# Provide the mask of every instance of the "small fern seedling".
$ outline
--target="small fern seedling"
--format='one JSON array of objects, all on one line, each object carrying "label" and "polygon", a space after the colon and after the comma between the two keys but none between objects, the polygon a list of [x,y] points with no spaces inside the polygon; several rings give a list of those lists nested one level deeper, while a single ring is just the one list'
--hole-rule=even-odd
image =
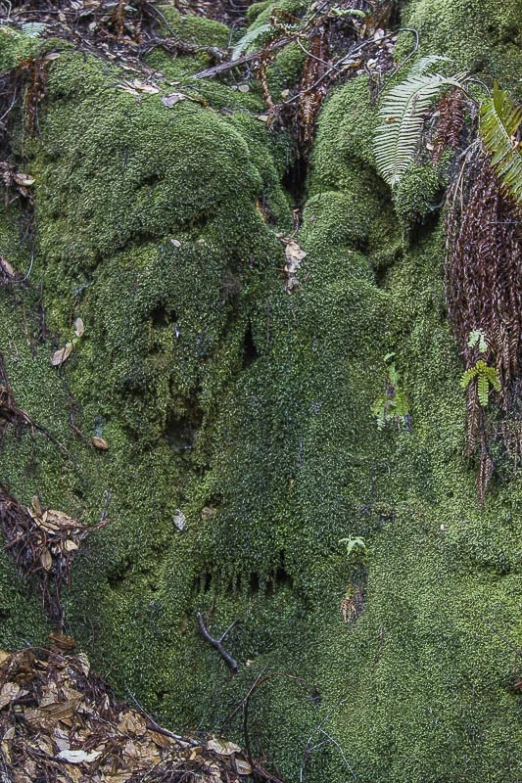
[{"label": "small fern seedling", "polygon": [[486,407],[489,400],[490,386],[497,392],[501,391],[501,386],[498,371],[496,368],[489,365],[483,360],[479,359],[474,366],[470,367],[463,373],[460,384],[465,390],[473,380],[477,378],[477,387],[479,403],[482,407]]}]

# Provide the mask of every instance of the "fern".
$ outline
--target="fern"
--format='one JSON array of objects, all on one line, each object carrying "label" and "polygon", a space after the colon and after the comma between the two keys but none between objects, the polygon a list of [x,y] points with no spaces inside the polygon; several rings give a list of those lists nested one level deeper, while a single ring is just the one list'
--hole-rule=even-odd
[{"label": "fern", "polygon": [[377,127],[374,140],[374,151],[378,170],[387,183],[392,186],[396,185],[413,161],[421,135],[425,117],[432,104],[444,87],[449,86],[464,89],[463,83],[458,77],[450,78],[440,74],[426,75],[410,75],[406,80],[389,91],[379,114],[382,124]]},{"label": "fern", "polygon": [[411,69],[408,76],[418,76],[423,75],[429,72],[433,65],[445,61],[450,63],[451,58],[441,55],[432,54],[419,59]]},{"label": "fern", "polygon": [[478,346],[479,353],[486,353],[488,349],[487,343],[485,339],[485,336],[482,330],[474,330],[470,332],[469,338],[467,343],[468,347],[472,348]]},{"label": "fern", "polygon": [[262,35],[271,31],[274,29],[269,23],[258,26],[254,29],[247,32],[238,42],[233,48],[231,58],[232,61],[237,60],[250,45],[259,39]]},{"label": "fern", "polygon": [[479,402],[482,407],[486,407],[489,400],[489,389],[490,385],[497,392],[501,391],[501,386],[498,371],[497,369],[489,365],[483,360],[478,360],[473,367],[468,368],[462,375],[460,383],[463,388],[467,388],[471,381],[477,378],[477,389]]},{"label": "fern", "polygon": [[507,92],[495,85],[492,97],[483,103],[480,108],[480,134],[485,146],[492,156],[491,165],[510,194],[518,201],[522,201],[522,156],[518,150],[518,146],[514,138],[522,123],[522,107],[516,105]]}]

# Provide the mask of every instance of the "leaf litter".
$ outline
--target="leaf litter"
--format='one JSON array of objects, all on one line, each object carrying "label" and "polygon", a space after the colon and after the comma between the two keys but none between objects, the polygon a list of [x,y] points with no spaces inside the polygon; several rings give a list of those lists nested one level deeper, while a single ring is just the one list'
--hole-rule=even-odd
[{"label": "leaf litter", "polygon": [[[110,686],[92,671],[85,653],[65,652],[55,640],[49,648],[32,647],[11,653],[0,651],[0,779],[12,783],[29,783],[36,780],[48,783],[137,783],[141,781],[151,783],[238,783],[251,778],[254,768],[239,746],[216,737],[198,738],[178,736],[156,724],[149,716],[117,699]],[[272,777],[253,761],[256,773],[269,782]]]}]

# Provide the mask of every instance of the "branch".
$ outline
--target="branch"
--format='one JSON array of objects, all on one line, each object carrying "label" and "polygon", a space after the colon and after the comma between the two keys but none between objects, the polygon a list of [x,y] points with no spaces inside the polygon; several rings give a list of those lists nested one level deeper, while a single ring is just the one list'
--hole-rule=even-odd
[{"label": "branch", "polygon": [[225,650],[222,643],[228,634],[237,623],[237,619],[226,629],[219,639],[214,638],[207,629],[201,613],[198,611],[196,614],[201,632],[203,636],[219,653],[233,672],[233,674],[239,674],[239,665],[235,659]]},{"label": "branch", "polygon": [[277,41],[268,47],[266,47],[253,53],[244,55],[235,60],[222,63],[194,74],[191,78],[196,79],[207,78],[211,78],[215,76],[251,61],[257,59],[263,54],[277,49],[289,43],[293,39],[285,38]]}]

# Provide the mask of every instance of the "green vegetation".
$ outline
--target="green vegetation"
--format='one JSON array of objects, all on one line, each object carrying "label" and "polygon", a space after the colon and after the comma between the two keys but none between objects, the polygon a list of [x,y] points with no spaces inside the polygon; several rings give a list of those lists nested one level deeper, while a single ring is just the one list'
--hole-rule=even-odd
[{"label": "green vegetation", "polygon": [[[476,502],[475,468],[464,461],[465,415],[461,360],[449,327],[444,297],[444,234],[432,203],[437,187],[418,174],[392,204],[373,157],[372,137],[379,118],[364,74],[335,89],[324,104],[311,157],[299,244],[306,252],[298,291],[285,293],[283,246],[276,232],[292,232],[291,200],[280,183],[293,152],[287,139],[257,119],[263,103],[225,83],[192,83],[188,76],[176,88],[209,104],[186,99],[168,109],[157,95],[132,96],[117,87],[125,76],[114,66],[66,48],[48,66],[48,96],[40,111],[40,137],[19,136],[17,165],[35,177],[37,234],[31,286],[0,290],[0,334],[16,402],[67,446],[82,470],[38,433],[7,434],[0,455],[0,473],[23,503],[37,493],[44,505],[96,523],[106,505],[111,523],[93,535],[75,563],[72,588],[66,595],[68,629],[123,694],[128,687],[153,714],[172,727],[213,729],[241,740],[241,715],[235,709],[262,671],[298,675],[300,682],[276,676],[258,689],[251,705],[252,751],[266,753],[287,780],[298,781],[308,738],[319,724],[334,739],[307,757],[303,778],[312,783],[344,783],[350,776],[337,745],[358,778],[366,783],[507,782],[521,777],[519,696],[509,688],[514,652],[491,627],[518,647],[522,633],[520,606],[522,488],[519,474],[493,480],[484,508]],[[508,74],[518,79],[522,62],[519,48],[500,36],[519,33],[514,3],[470,2],[412,0],[402,18],[420,29],[422,53],[450,53],[457,69],[477,65],[514,90]],[[6,647],[46,641],[38,604],[17,587],[4,552],[0,588],[4,614],[0,642]],[[348,624],[339,611],[351,574],[342,540],[362,540],[369,551],[363,612]],[[415,427],[376,427],[369,413],[383,386],[382,355],[395,354],[385,373],[396,392],[406,378],[408,399],[396,416],[411,415]],[[18,271],[30,267],[22,206],[1,201],[0,251]],[[241,670],[232,680],[223,662],[198,632],[194,614],[200,610],[215,632],[240,619],[226,641]],[[0,52],[3,69],[40,42],[2,28],[0,36],[17,44]],[[77,317],[86,325],[84,334],[63,366],[51,367],[51,354],[70,340]],[[272,3],[250,8],[250,21],[266,25]],[[161,55],[167,77],[176,80],[180,62]],[[110,450],[98,453],[88,445],[92,434],[105,438]],[[42,296],[49,336],[39,341]],[[200,69],[205,53],[179,58]],[[172,523],[180,509],[187,519],[184,531]],[[298,12],[303,2],[283,5]]]}]

